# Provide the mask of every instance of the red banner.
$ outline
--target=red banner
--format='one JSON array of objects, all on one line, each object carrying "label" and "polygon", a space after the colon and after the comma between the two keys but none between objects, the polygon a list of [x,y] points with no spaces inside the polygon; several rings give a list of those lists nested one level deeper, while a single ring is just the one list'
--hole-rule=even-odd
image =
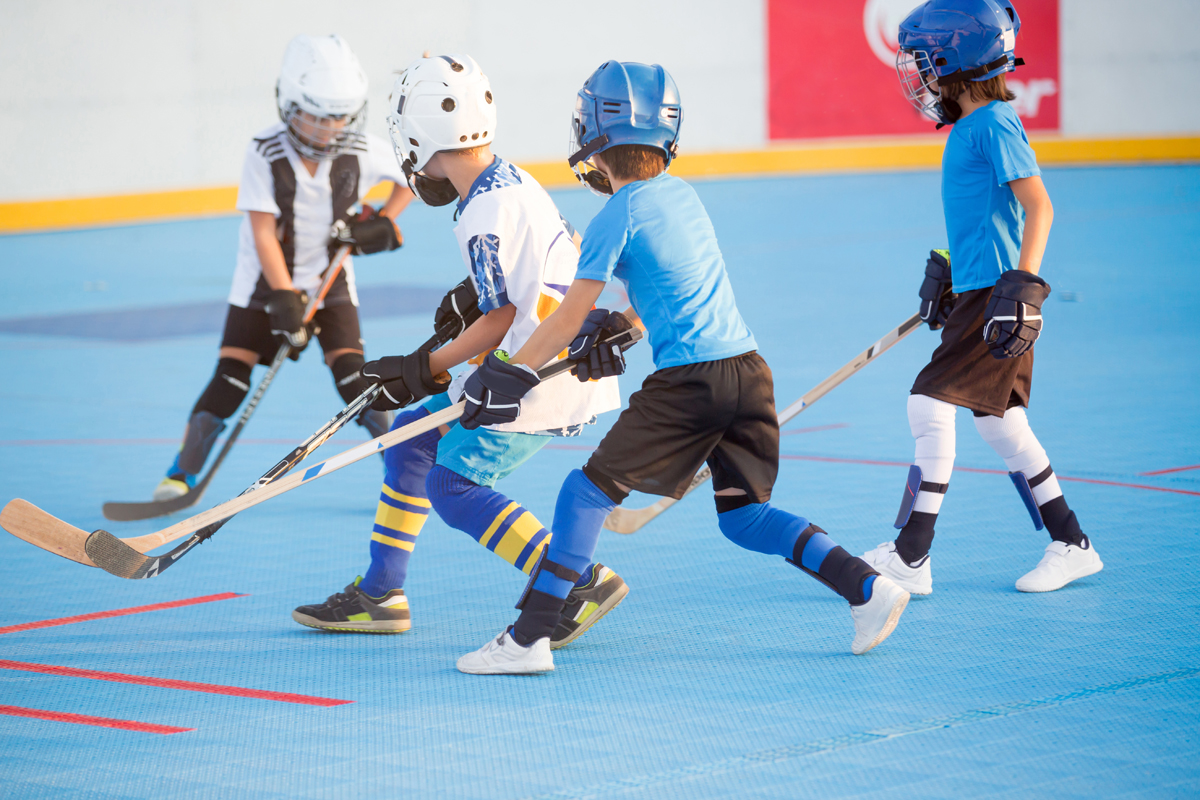
[{"label": "red banner", "polygon": [[[768,0],[769,135],[772,140],[933,132],[934,123],[917,112],[902,95],[894,64],[898,25],[919,2],[912,0]],[[1008,74],[1008,85],[1018,97],[1013,103],[1027,129],[1054,130],[1059,127],[1059,53],[1058,0],[1016,0],[1023,25],[1017,38],[1016,55],[1025,59],[1026,65]]]}]

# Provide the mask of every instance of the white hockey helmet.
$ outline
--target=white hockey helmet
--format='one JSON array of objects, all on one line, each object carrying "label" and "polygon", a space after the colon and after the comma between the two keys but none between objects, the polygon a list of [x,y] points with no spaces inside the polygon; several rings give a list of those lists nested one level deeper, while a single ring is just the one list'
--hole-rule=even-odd
[{"label": "white hockey helmet", "polygon": [[360,145],[366,120],[368,80],[358,60],[345,40],[338,35],[318,36],[299,35],[291,40],[286,49],[276,89],[277,105],[280,117],[287,125],[289,141],[303,157],[314,160],[330,159]]},{"label": "white hockey helmet", "polygon": [[445,55],[417,59],[396,78],[389,101],[388,127],[398,160],[409,178],[423,169],[434,154],[440,151],[466,149],[490,143],[494,137],[497,116],[489,81],[473,58],[465,55]]}]

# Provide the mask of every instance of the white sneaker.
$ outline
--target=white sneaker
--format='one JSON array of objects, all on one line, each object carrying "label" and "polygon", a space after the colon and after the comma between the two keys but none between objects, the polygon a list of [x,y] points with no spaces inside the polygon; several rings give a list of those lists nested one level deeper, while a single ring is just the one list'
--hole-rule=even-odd
[{"label": "white sneaker", "polygon": [[1032,593],[1054,591],[1077,579],[1097,573],[1103,569],[1103,563],[1091,545],[1089,539],[1085,536],[1082,546],[1072,545],[1057,541],[1053,541],[1047,546],[1040,562],[1033,570],[1020,578],[1016,583],[1016,587],[1019,591]]},{"label": "white sneaker", "polygon": [[459,671],[469,674],[533,674],[554,671],[554,665],[549,636],[539,639],[526,648],[515,642],[507,628],[502,634],[479,649],[460,658],[456,665]]},{"label": "white sneaker", "polygon": [[905,590],[881,574],[873,582],[871,598],[865,603],[857,606],[850,606],[856,634],[851,647],[852,653],[858,655],[864,654],[887,638],[895,628],[902,613],[910,600],[910,593]]},{"label": "white sneaker", "polygon": [[864,554],[862,558],[875,569],[903,589],[914,595],[930,595],[932,591],[932,580],[929,554],[915,567],[909,566],[897,552],[893,541],[889,541]]}]

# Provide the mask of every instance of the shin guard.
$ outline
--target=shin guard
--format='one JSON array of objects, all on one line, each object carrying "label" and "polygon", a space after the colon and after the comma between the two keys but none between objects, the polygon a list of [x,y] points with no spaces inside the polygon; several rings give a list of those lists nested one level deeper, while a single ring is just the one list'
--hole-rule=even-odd
[{"label": "shin guard", "polygon": [[208,411],[200,411],[193,414],[189,421],[183,444],[177,457],[173,468],[187,475],[196,475],[200,473],[219,435],[226,427],[223,419]]},{"label": "shin guard", "polygon": [[832,541],[824,531],[815,525],[809,525],[801,534],[795,544],[792,556],[788,561],[826,585],[853,605],[858,605],[869,600],[872,579],[879,574],[860,558],[853,556]]},{"label": "shin guard", "polygon": [[902,501],[894,526],[898,529],[903,529],[909,521],[912,514],[922,492],[931,494],[944,495],[948,489],[948,483],[935,483],[923,480],[922,471],[920,467],[914,464],[910,468]]}]

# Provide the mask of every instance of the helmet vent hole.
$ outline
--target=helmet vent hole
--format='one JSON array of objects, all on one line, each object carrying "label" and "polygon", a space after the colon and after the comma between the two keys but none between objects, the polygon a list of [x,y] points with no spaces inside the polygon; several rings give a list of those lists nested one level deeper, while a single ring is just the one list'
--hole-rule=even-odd
[{"label": "helmet vent hole", "polygon": [[460,136],[460,142],[466,142],[468,137],[464,134],[465,135]]},{"label": "helmet vent hole", "polygon": [[409,141],[414,147],[420,147],[419,142],[412,138],[410,138]]},{"label": "helmet vent hole", "polygon": [[935,66],[945,66],[947,62],[945,58],[938,58],[934,61]]},{"label": "helmet vent hole", "polygon": [[451,98],[445,98],[441,104],[441,108],[446,112],[451,112],[455,109],[456,105],[455,101]]},{"label": "helmet vent hole", "polygon": [[488,134],[487,130],[482,133],[482,136],[486,138]]},{"label": "helmet vent hole", "polygon": [[492,94],[489,89],[489,91],[485,91],[485,101],[489,104],[493,103],[493,98]]},{"label": "helmet vent hole", "polygon": [[479,133],[477,132],[470,135],[472,140],[477,140],[479,137]]},{"label": "helmet vent hole", "polygon": [[676,107],[668,107],[664,109],[664,114],[665,118],[672,119],[677,119],[679,116],[679,109]]},{"label": "helmet vent hole", "polygon": [[415,165],[417,162],[417,156],[415,152],[410,151],[409,156],[409,160]]}]

